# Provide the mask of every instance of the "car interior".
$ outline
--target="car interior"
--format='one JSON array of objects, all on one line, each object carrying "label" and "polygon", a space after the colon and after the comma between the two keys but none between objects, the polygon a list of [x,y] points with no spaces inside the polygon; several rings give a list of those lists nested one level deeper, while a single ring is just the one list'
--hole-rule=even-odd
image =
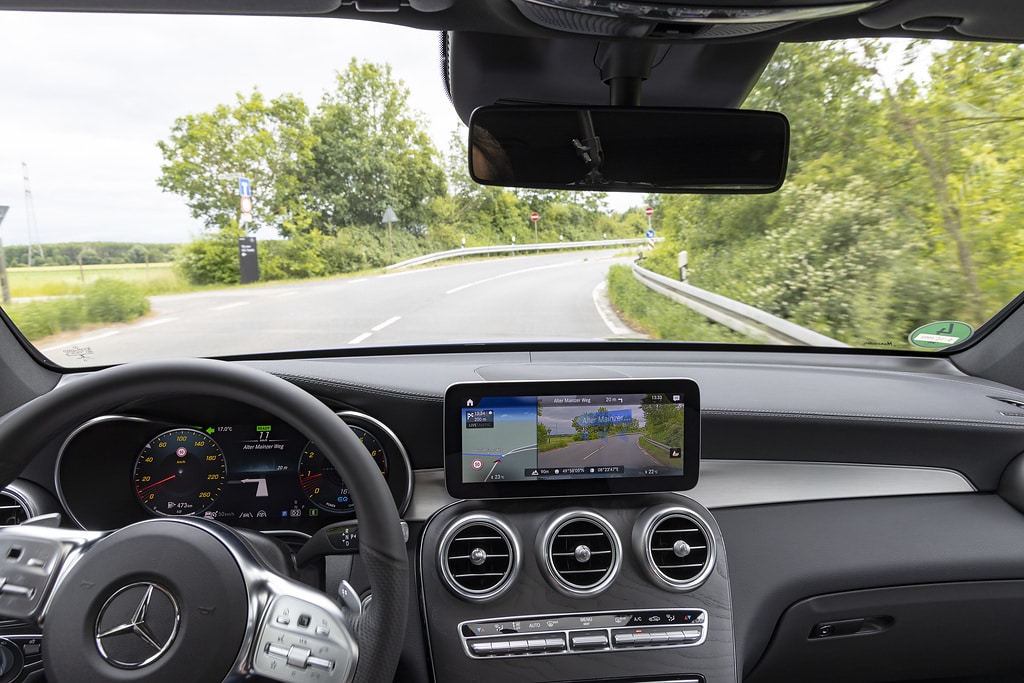
[{"label": "car interior", "polygon": [[[417,344],[130,362],[105,368],[64,368],[43,355],[0,312],[0,479],[6,524],[0,533],[0,682],[301,681],[703,683],[889,682],[1006,683],[1024,680],[1019,628],[1024,607],[1024,297],[1019,296],[965,341],[938,351],[707,344],[658,341],[560,341]],[[474,111],[615,110],[738,110],[780,44],[865,37],[1024,42],[1024,5],[1004,0],[700,0],[696,3],[667,0],[104,0],[0,1],[3,10],[225,14],[315,17],[316,21],[385,22],[438,33],[440,80],[460,118],[469,124]],[[623,453],[641,448],[615,429],[640,415],[673,434],[665,463],[634,471],[583,450],[596,433]],[[584,436],[579,454],[531,460],[516,450],[519,437],[566,416]],[[529,117],[508,120],[517,136],[530,127]]]}]

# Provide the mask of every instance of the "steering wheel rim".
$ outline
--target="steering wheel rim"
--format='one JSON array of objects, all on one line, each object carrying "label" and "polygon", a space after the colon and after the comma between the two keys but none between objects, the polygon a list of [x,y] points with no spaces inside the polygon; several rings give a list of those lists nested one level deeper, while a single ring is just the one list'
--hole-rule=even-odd
[{"label": "steering wheel rim", "polygon": [[347,481],[360,512],[360,556],[366,568],[375,600],[358,621],[359,657],[354,681],[392,681],[404,639],[393,637],[394,633],[404,633],[408,604],[408,561],[400,521],[392,496],[374,463],[369,458],[349,457],[364,450],[356,436],[336,414],[305,391],[277,377],[243,365],[204,359],[175,359],[127,364],[71,378],[64,384],[17,409],[0,420],[0,486],[9,483],[53,437],[94,416],[158,390],[161,395],[201,395],[240,401],[277,416],[316,442],[325,456]]}]

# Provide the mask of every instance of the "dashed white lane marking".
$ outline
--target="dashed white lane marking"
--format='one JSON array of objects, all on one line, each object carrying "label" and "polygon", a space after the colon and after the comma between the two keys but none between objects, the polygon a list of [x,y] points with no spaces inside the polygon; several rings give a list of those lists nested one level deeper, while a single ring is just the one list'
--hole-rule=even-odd
[{"label": "dashed white lane marking", "polygon": [[604,446],[601,447],[593,451],[587,455],[583,458],[584,462],[586,460],[593,455],[602,450],[606,447]]},{"label": "dashed white lane marking", "polygon": [[358,344],[364,341],[372,335],[373,333],[378,332],[400,320],[402,316],[394,316],[371,328],[371,332],[366,332],[359,335],[348,342],[349,345]]},{"label": "dashed white lane marking", "polygon": [[247,301],[241,301],[222,305],[220,306],[214,307],[210,310],[216,311],[220,311],[243,306],[247,305],[251,302]]},{"label": "dashed white lane marking", "polygon": [[543,266],[513,271],[488,278],[468,283],[446,291],[445,294],[451,294],[476,286],[500,279],[525,273],[557,268],[583,263],[585,261],[573,261]]},{"label": "dashed white lane marking", "polygon": [[273,298],[283,298],[295,295],[299,293],[298,291],[294,290],[289,290],[273,295]]},{"label": "dashed white lane marking", "polygon": [[165,317],[142,323],[136,326],[136,328],[144,328],[153,327],[176,321],[179,319],[176,317]]},{"label": "dashed white lane marking", "polygon": [[400,320],[401,316],[395,316],[371,328],[371,332],[378,332],[390,325]]}]

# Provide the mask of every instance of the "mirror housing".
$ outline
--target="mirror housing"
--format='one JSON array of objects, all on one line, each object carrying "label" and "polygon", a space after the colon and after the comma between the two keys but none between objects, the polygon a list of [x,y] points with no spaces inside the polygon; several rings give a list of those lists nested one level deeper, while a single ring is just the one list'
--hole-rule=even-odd
[{"label": "mirror housing", "polygon": [[789,122],[782,114],[767,111],[669,108],[490,105],[474,110],[469,127],[469,173],[480,184],[541,189],[713,194],[718,193],[756,194],[774,192],[782,186],[788,162]]}]

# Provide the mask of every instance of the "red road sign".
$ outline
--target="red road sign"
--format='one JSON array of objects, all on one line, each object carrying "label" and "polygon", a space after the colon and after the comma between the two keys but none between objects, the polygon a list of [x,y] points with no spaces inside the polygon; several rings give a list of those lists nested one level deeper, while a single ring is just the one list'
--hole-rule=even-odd
[{"label": "red road sign", "polygon": [[654,211],[653,207],[647,206],[644,211],[645,215],[649,217],[653,215]]},{"label": "red road sign", "polygon": [[533,222],[537,222],[540,218],[539,213],[535,212],[531,212],[530,216],[530,220]]}]

